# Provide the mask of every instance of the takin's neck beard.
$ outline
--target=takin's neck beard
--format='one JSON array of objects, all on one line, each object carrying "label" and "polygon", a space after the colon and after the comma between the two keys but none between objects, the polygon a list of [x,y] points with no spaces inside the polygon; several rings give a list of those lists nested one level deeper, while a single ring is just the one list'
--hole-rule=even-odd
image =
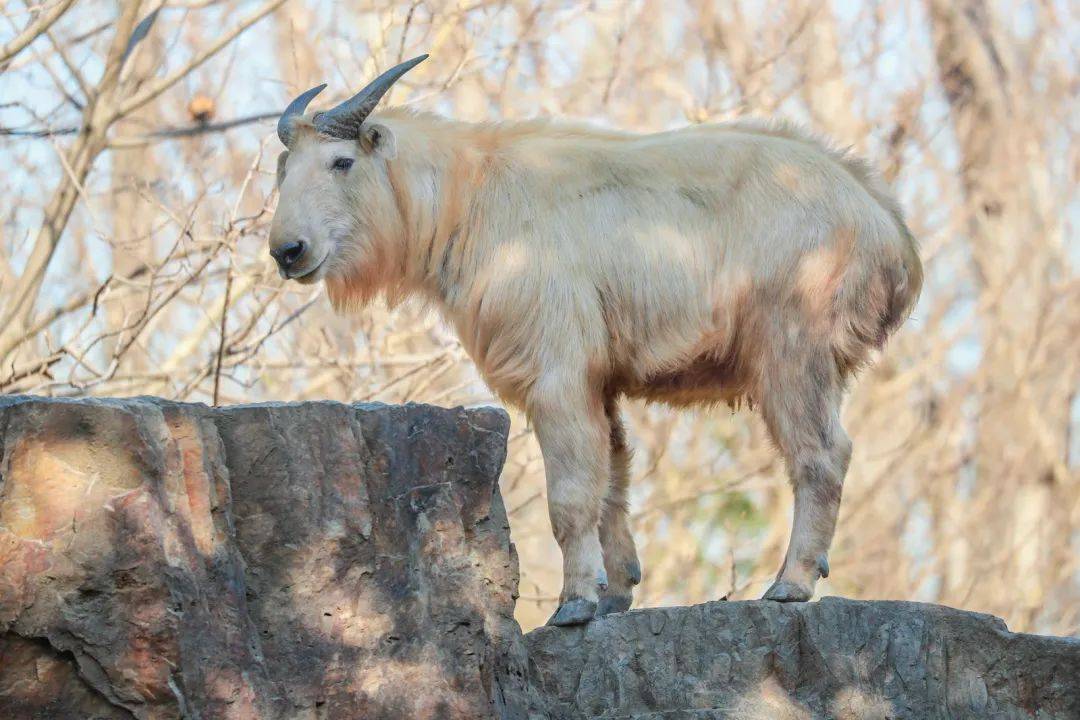
[{"label": "takin's neck beard", "polygon": [[363,258],[349,258],[347,252],[344,261],[347,270],[343,273],[330,274],[325,280],[327,294],[333,309],[341,315],[360,311],[381,295],[392,309],[413,293],[413,288],[406,281],[402,252],[392,253],[394,243],[378,237],[365,252]]}]

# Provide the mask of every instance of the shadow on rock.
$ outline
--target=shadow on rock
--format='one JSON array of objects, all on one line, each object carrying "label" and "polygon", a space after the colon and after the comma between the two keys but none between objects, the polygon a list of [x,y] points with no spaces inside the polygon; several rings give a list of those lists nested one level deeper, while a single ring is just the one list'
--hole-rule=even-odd
[{"label": "shadow on rock", "polygon": [[[512,614],[518,573],[496,484],[505,451],[506,415],[500,411],[319,404],[247,406],[220,410],[150,400],[72,402],[9,398],[0,405],[4,481],[0,489],[0,556],[6,581],[0,585],[0,652],[13,661],[0,668],[0,715],[7,717],[86,717],[89,706],[101,717],[426,718],[526,717],[536,702],[525,682],[523,642]],[[30,663],[51,673],[51,705],[20,682]]]}]

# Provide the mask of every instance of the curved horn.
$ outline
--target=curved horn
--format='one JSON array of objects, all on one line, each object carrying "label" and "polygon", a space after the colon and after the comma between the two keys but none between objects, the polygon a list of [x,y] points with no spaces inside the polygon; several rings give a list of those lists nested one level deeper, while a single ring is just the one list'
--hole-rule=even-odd
[{"label": "curved horn", "polygon": [[292,100],[280,117],[277,126],[277,133],[280,140],[286,147],[290,147],[293,137],[292,121],[294,117],[303,115],[310,101],[325,88],[327,84],[322,84],[306,91]]},{"label": "curved horn", "polygon": [[353,97],[330,110],[316,115],[314,120],[316,129],[325,134],[344,139],[354,139],[359,137],[362,123],[375,107],[382,97],[401,76],[428,57],[424,54],[396,66],[386,71]]}]

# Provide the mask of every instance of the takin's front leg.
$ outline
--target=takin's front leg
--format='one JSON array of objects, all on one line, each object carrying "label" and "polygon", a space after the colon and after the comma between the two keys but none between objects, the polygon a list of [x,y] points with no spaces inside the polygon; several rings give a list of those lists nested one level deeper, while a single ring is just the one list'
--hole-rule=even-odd
[{"label": "takin's front leg", "polygon": [[528,401],[528,412],[542,451],[547,481],[548,501],[551,524],[563,557],[563,584],[559,607],[548,621],[548,625],[574,625],[587,623],[594,617],[600,593],[608,588],[598,531],[602,506],[608,482],[608,426],[601,397],[578,384],[553,382],[548,378],[536,383]]},{"label": "takin's front leg", "polygon": [[628,502],[628,491],[631,454],[615,398],[611,396],[605,405],[605,413],[609,424],[610,468],[610,483],[604,500],[600,528],[600,536],[608,582],[608,589],[602,592],[596,616],[627,611],[632,603],[633,587],[641,581],[641,569],[629,523]]},{"label": "takin's front leg", "polygon": [[806,601],[812,597],[817,580],[829,574],[828,553],[836,526],[843,484],[851,453],[851,443],[840,422],[839,416],[842,388],[831,357],[827,352],[802,356],[805,362],[793,363],[790,358],[799,357],[794,351],[782,365],[789,370],[773,374],[762,404],[763,413],[772,438],[783,453],[794,492],[794,517],[789,545],[776,580],[763,597],[781,602]]}]

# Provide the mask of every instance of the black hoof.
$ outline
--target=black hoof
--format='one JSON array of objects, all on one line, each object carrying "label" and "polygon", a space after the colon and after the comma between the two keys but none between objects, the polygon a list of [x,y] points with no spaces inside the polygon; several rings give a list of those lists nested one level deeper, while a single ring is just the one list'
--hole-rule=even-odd
[{"label": "black hoof", "polygon": [[601,598],[597,607],[595,614],[596,618],[611,614],[626,612],[630,607],[632,603],[632,596],[609,595]]},{"label": "black hoof", "polygon": [[812,595],[812,590],[791,582],[783,581],[777,581],[769,588],[763,596],[763,599],[781,602],[804,602],[809,600]]},{"label": "black hoof", "polygon": [[570,626],[586,624],[594,617],[598,603],[581,598],[576,598],[567,601],[560,605],[556,611],[546,623],[550,626]]}]

